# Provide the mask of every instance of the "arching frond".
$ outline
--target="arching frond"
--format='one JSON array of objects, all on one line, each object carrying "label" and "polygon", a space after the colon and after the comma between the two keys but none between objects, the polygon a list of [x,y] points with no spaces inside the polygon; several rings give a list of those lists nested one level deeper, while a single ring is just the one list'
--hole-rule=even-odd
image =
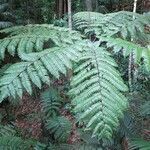
[{"label": "arching frond", "polygon": [[3,74],[3,75],[0,79],[0,101],[1,101],[9,96],[11,96],[15,99],[17,94],[21,99],[23,92],[23,90],[27,91],[30,94],[32,94],[32,83],[38,87],[41,88],[42,82],[43,82],[49,85],[50,81],[49,76],[51,75],[55,77],[55,78],[59,78],[60,74],[60,73],[65,74],[66,74],[67,70],[67,68],[72,68],[72,61],[76,61],[76,60],[80,55],[78,45],[74,45],[66,47],[63,47],[63,44],[62,47],[57,47],[51,48],[39,53],[23,54],[24,60],[27,60],[24,62],[22,62],[14,64],[7,69]]},{"label": "arching frond", "polygon": [[113,132],[117,127],[119,123],[119,118],[123,116],[123,112],[127,107],[128,103],[126,97],[120,92],[124,92],[128,90],[127,86],[123,82],[120,76],[120,73],[114,68],[118,66],[117,65],[108,52],[99,46],[99,43],[87,43],[88,45],[83,55],[79,60],[80,64],[75,70],[75,74],[71,82],[72,88],[69,93],[74,96],[72,101],[75,106],[74,111],[79,114],[79,120],[85,121],[86,129],[88,130],[92,130],[93,136],[97,136],[100,138],[109,138],[112,136]]},{"label": "arching frond", "polygon": [[129,56],[129,54],[133,52],[134,54],[134,58],[135,62],[139,64],[140,62],[141,64],[141,58],[144,58],[144,63],[148,71],[149,69],[150,71],[150,49],[143,47],[137,44],[135,44],[131,42],[118,38],[110,38],[112,37],[107,38],[101,37],[101,41],[104,42],[104,41],[107,42],[107,47],[109,48],[113,48],[114,53],[115,52],[119,52],[120,50],[122,51],[124,56],[127,57],[125,56]]},{"label": "arching frond", "polygon": [[[74,15],[73,19],[75,28],[79,30],[84,31],[84,33],[87,33],[94,30],[98,37],[99,36],[116,36],[121,35],[124,39],[129,38],[137,39],[139,31],[141,35],[144,34],[144,29],[145,25],[150,23],[150,20],[144,15],[142,15],[135,13],[125,11],[121,11],[119,12],[112,13],[106,14],[102,14],[94,12],[80,12]],[[134,15],[135,19],[133,21],[133,17]]]},{"label": "arching frond", "polygon": [[77,41],[81,39],[80,34],[74,31],[70,32],[69,33],[67,28],[54,27],[53,25],[28,25],[26,26],[17,26],[10,28],[5,29],[1,31],[0,32],[3,33],[8,33],[6,34],[10,35],[5,38],[0,40],[0,59],[4,59],[6,51],[12,55],[13,57],[17,52],[20,57],[21,57],[21,54],[24,53],[30,53],[36,51],[41,51],[46,48],[49,48],[62,45],[62,44],[66,45],[64,44],[70,45]]}]

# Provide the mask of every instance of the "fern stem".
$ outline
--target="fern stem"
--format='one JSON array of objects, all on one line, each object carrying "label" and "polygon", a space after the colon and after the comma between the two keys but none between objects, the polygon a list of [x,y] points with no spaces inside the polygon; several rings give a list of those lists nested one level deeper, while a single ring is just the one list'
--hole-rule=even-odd
[{"label": "fern stem", "polygon": [[129,56],[129,60],[128,69],[128,81],[130,93],[132,90],[132,60],[133,52],[131,52]]}]

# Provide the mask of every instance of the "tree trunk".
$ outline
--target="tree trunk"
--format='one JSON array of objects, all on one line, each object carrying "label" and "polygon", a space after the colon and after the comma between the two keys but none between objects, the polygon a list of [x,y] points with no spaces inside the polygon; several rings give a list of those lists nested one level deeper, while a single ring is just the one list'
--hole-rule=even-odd
[{"label": "tree trunk", "polygon": [[85,0],[86,10],[88,11],[92,11],[93,9],[92,4],[92,0]]},{"label": "tree trunk", "polygon": [[59,19],[63,17],[66,12],[67,14],[67,0],[57,0],[55,1],[56,3],[56,15],[57,19]]},{"label": "tree trunk", "polygon": [[[71,33],[72,27],[72,18],[71,5],[71,0],[68,0],[68,26]],[[73,72],[70,68],[68,71],[67,77],[69,81],[70,80],[72,76]]]},{"label": "tree trunk", "polygon": [[[133,71],[133,69],[136,70],[134,69],[138,69],[136,68],[131,67],[135,65],[134,64],[133,52],[131,52],[129,56],[129,62],[128,69],[128,73],[129,87],[130,91],[132,91],[132,73],[133,75],[134,81],[136,81],[135,77],[136,78],[137,71]],[[137,13],[136,12],[137,6],[137,0],[134,0],[133,13]],[[135,19],[135,15],[133,14],[133,21]],[[133,38],[130,40],[133,41]]]},{"label": "tree trunk", "polygon": [[68,26],[71,32],[72,28],[72,19],[71,6],[71,0],[68,0]]}]

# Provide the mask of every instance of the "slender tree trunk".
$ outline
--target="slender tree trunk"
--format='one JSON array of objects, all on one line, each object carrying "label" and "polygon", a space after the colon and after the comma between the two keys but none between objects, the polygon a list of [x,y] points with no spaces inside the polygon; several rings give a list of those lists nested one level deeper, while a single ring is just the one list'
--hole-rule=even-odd
[{"label": "slender tree trunk", "polygon": [[55,6],[56,11],[56,15],[57,19],[59,19],[63,17],[63,16],[67,11],[67,0],[58,0],[54,1],[56,2],[56,8]]},{"label": "slender tree trunk", "polygon": [[[71,0],[66,1],[68,2],[68,26],[71,33],[72,27],[72,17],[71,4]],[[68,80],[70,80],[73,74],[73,72],[70,68],[68,71],[68,75],[67,76]]]},{"label": "slender tree trunk", "polygon": [[[133,54],[133,52],[131,52],[129,56],[129,61],[128,70],[128,74],[129,86],[131,92],[132,90],[132,69],[133,69],[132,65],[134,61]],[[134,0],[133,13],[136,13],[137,5],[137,0]],[[134,80],[135,82],[135,77],[137,73],[137,71],[135,71],[133,72]],[[133,14],[133,19],[134,21],[135,17]],[[133,39],[130,40],[133,41]],[[135,67],[134,69],[136,69]]]},{"label": "slender tree trunk", "polygon": [[71,0],[68,0],[68,26],[71,32],[72,28],[72,19],[71,6]]},{"label": "slender tree trunk", "polygon": [[[134,0],[134,1],[133,13],[136,13],[137,5],[137,0]],[[133,14],[133,19],[135,19],[135,16]]]},{"label": "slender tree trunk", "polygon": [[87,11],[92,11],[93,10],[92,5],[92,0],[85,0],[85,3]]}]

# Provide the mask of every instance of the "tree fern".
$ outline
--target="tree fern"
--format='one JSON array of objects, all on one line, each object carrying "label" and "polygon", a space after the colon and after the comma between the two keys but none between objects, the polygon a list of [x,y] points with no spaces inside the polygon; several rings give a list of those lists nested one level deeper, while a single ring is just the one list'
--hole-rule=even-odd
[{"label": "tree fern", "polygon": [[41,95],[43,110],[45,114],[45,117],[48,119],[53,116],[56,116],[58,113],[61,106],[61,101],[62,103],[61,97],[59,95],[57,90],[53,88],[49,88],[48,90],[44,91]]},{"label": "tree fern", "polygon": [[65,74],[66,74],[67,70],[67,68],[72,68],[71,60],[72,61],[76,61],[76,60],[80,54],[80,50],[77,45],[76,45],[65,47],[64,48],[62,44],[61,49],[60,47],[56,47],[48,49],[42,52],[36,53],[27,54],[23,54],[24,59],[28,60],[24,62],[17,63],[11,66],[5,71],[3,75],[0,79],[0,101],[3,101],[3,99],[8,97],[11,96],[15,99],[17,94],[20,98],[22,98],[23,90],[24,89],[30,94],[32,94],[32,83],[34,83],[37,87],[41,88],[42,82],[43,82],[49,85],[50,81],[49,77],[50,75],[56,77],[54,78],[59,78],[60,74],[60,73]]},{"label": "tree fern", "polygon": [[50,129],[50,132],[54,134],[54,138],[59,141],[62,141],[63,142],[67,140],[71,132],[71,130],[72,126],[70,121],[66,118],[62,116],[61,117],[57,116],[59,117],[50,118],[47,122],[46,127],[49,131]]},{"label": "tree fern", "polygon": [[9,53],[13,56],[17,53],[23,59],[21,54],[24,53],[30,53],[36,51],[42,51],[44,48],[45,50],[44,43],[48,49],[49,48],[59,46],[66,45],[64,44],[70,45],[77,41],[81,39],[79,34],[77,32],[73,31],[70,33],[69,33],[67,28],[54,27],[53,25],[28,25],[26,26],[22,26],[14,27],[2,30],[1,33],[5,33],[9,35],[5,38],[0,40],[0,59],[4,59],[5,57],[6,49],[8,53]]},{"label": "tree fern", "polygon": [[71,82],[72,88],[70,94],[74,95],[73,102],[75,106],[74,111],[80,114],[78,119],[85,122],[87,130],[92,130],[93,136],[97,136],[100,138],[109,138],[112,136],[113,132],[118,126],[119,122],[119,118],[123,116],[123,112],[128,106],[127,99],[120,93],[128,90],[127,86],[123,82],[118,71],[114,68],[118,66],[117,65],[108,52],[102,48],[99,47],[99,43],[94,44],[90,43],[86,43],[88,44],[88,49],[86,46],[86,49],[79,61],[80,62],[79,66],[75,70],[75,74]]}]

